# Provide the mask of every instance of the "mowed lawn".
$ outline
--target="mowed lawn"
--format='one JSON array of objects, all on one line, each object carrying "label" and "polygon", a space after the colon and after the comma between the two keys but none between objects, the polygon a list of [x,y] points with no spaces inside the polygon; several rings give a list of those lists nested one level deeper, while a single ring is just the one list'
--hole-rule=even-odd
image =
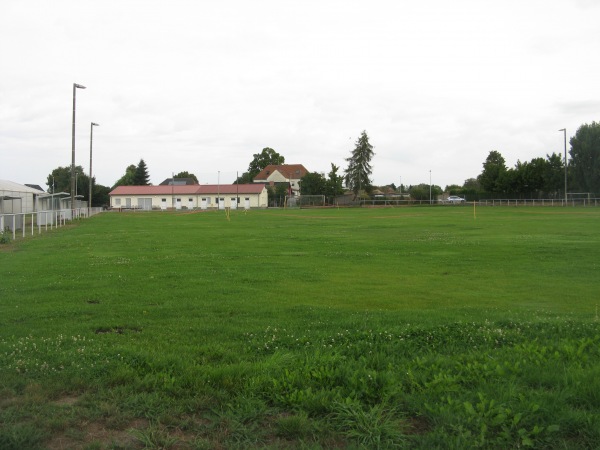
[{"label": "mowed lawn", "polygon": [[600,208],[586,208],[446,206],[375,209],[331,209],[232,211],[229,219],[224,212],[130,213],[108,212],[76,224],[0,246],[0,448],[80,448],[84,449],[151,448],[600,448]]}]

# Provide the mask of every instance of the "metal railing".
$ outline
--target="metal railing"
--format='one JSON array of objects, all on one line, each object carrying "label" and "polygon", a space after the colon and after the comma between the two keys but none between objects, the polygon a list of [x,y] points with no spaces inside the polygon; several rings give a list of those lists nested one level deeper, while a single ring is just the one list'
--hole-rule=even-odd
[{"label": "metal railing", "polygon": [[587,207],[596,207],[600,206],[600,198],[571,198],[567,200],[563,199],[500,199],[468,200],[464,202],[456,203],[449,202],[442,200],[407,200],[385,199],[367,199],[357,200],[353,202],[346,202],[345,206],[380,207],[411,206],[425,205],[440,206],[458,206],[473,205],[474,203],[478,206],[517,206],[574,207],[578,206]]},{"label": "metal railing", "polygon": [[84,207],[75,209],[51,210],[22,213],[0,214],[0,231],[12,234],[13,241],[19,236],[24,238],[28,235],[34,236],[37,229],[38,235],[45,231],[64,226],[73,220],[77,220],[90,217],[103,211],[103,208],[99,207],[89,208]]}]

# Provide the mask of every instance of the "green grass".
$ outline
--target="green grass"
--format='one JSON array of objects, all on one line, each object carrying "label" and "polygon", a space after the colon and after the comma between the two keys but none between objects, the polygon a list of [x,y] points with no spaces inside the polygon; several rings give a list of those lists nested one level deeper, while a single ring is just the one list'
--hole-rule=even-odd
[{"label": "green grass", "polygon": [[470,207],[367,209],[233,211],[229,221],[221,211],[190,214],[158,213],[108,213],[53,231],[0,246],[0,448],[94,448],[224,448],[600,448],[600,345],[599,298],[600,210],[591,208],[478,208],[475,215]]}]

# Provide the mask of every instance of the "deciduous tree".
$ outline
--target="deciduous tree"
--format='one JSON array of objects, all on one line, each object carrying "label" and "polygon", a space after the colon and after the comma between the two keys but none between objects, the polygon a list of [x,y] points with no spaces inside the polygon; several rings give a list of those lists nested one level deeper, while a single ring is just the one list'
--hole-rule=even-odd
[{"label": "deciduous tree", "polygon": [[[69,165],[64,167],[59,167],[53,170],[50,175],[48,175],[46,183],[48,187],[48,192],[52,193],[65,192],[70,192],[71,186],[71,169]],[[76,190],[76,195],[81,196],[80,198],[87,202],[89,199],[89,176],[85,174],[82,166],[75,166]],[[94,201],[95,194],[94,187],[92,194]],[[93,177],[93,187],[95,180]]]},{"label": "deciduous tree", "polygon": [[135,185],[135,178],[136,166],[132,164],[127,167],[124,175],[113,185],[113,189],[118,186],[126,186]]},{"label": "deciduous tree", "polygon": [[243,184],[252,183],[255,176],[259,173],[266,167],[269,165],[280,165],[285,163],[285,158],[270,147],[264,147],[260,153],[253,154],[253,158],[248,167],[247,171],[245,172],[235,180],[234,184]]},{"label": "deciduous tree", "polygon": [[505,160],[499,152],[494,150],[490,152],[483,165],[483,172],[478,176],[478,180],[485,191],[491,193],[499,193],[503,191],[503,177],[507,170]]},{"label": "deciduous tree", "polygon": [[250,163],[248,167],[248,172],[253,178],[262,170],[269,165],[280,165],[285,163],[285,158],[270,147],[267,147],[262,149],[261,153],[254,154],[253,159]]},{"label": "deciduous tree", "polygon": [[174,178],[180,178],[178,179],[185,178],[189,178],[193,179],[196,183],[199,183],[198,178],[192,173],[190,173],[186,171],[182,171],[177,174],[174,175]]},{"label": "deciduous tree", "polygon": [[582,191],[600,194],[600,122],[593,122],[590,124],[584,124],[580,126],[575,135],[569,140],[571,148],[569,152],[571,160],[573,179],[574,184]]},{"label": "deciduous tree", "polygon": [[314,172],[308,172],[301,180],[301,195],[324,195],[326,187],[326,179],[320,173]]}]

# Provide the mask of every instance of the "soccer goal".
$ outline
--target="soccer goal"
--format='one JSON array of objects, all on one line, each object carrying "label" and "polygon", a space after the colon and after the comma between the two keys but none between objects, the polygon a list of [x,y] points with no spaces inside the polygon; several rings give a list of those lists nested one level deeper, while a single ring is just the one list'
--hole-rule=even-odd
[{"label": "soccer goal", "polygon": [[293,208],[316,207],[320,207],[325,206],[325,195],[299,195],[297,196],[286,196],[286,200],[285,203],[286,207]]}]

